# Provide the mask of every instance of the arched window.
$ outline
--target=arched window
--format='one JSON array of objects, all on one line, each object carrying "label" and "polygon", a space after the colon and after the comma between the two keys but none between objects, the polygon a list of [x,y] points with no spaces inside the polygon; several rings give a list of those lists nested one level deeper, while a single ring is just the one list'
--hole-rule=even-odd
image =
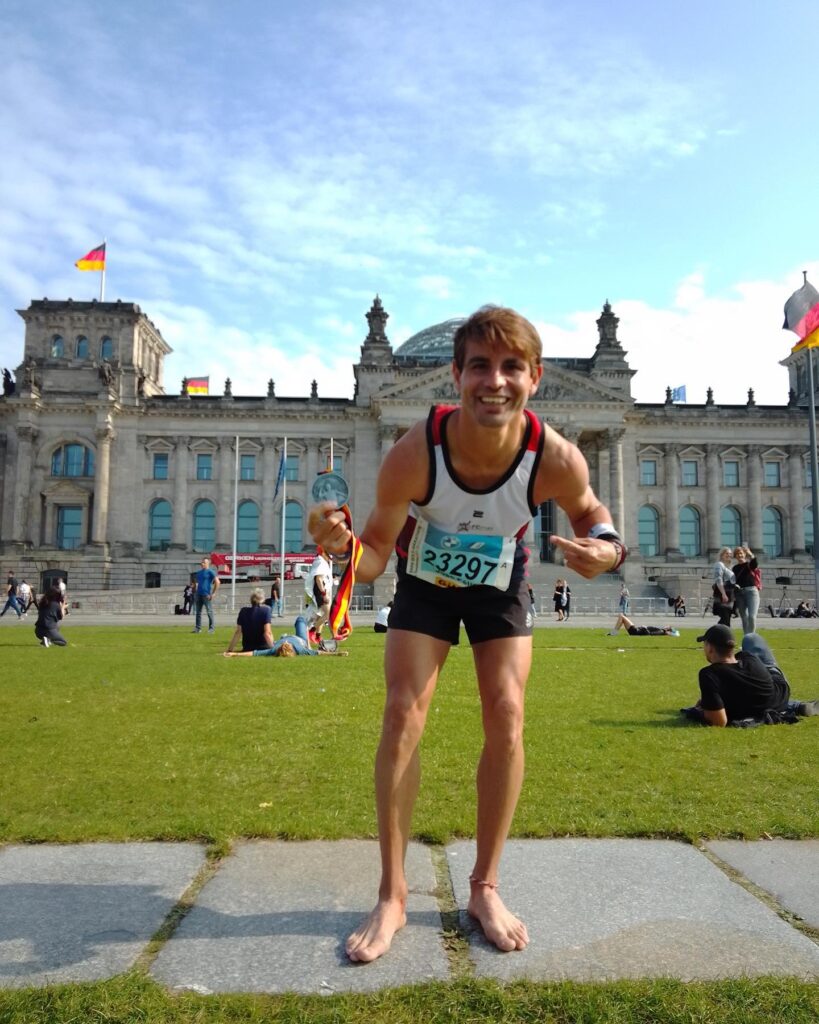
[{"label": "arched window", "polygon": [[770,557],[782,557],[784,549],[783,524],[782,516],[778,509],[770,506],[763,509],[762,523],[763,531],[763,547],[766,554]]},{"label": "arched window", "polygon": [[87,336],[81,335],[76,338],[75,351],[76,358],[81,359],[87,359],[89,352],[89,342]]},{"label": "arched window", "polygon": [[215,528],[216,516],[215,505],[210,500],[203,500],[196,503],[193,510],[193,550],[201,552],[211,552],[215,544]]},{"label": "arched window", "polygon": [[170,503],[164,499],[154,501],[149,510],[148,523],[148,546],[150,551],[164,551],[168,549],[171,541],[172,510]]},{"label": "arched window", "polygon": [[64,341],[61,335],[53,335],[51,342],[51,356],[54,358],[62,358],[64,355]]},{"label": "arched window", "polygon": [[100,350],[100,359],[105,360],[111,360],[113,357],[113,342],[111,338],[107,336],[104,336],[101,341]]},{"label": "arched window", "polygon": [[812,506],[807,506],[804,510],[804,525],[805,549],[809,554],[813,555],[814,551],[814,542],[813,519]]},{"label": "arched window", "polygon": [[742,519],[739,510],[732,506],[726,506],[721,510],[720,519],[720,545],[733,548],[742,545]]},{"label": "arched window", "polygon": [[699,511],[691,505],[685,505],[680,510],[680,549],[686,557],[698,557],[701,553],[701,521]]},{"label": "arched window", "polygon": [[656,509],[649,505],[644,505],[639,509],[638,528],[639,549],[642,555],[652,557],[659,553],[659,515]]},{"label": "arched window", "polygon": [[242,552],[254,552],[258,550],[259,544],[259,509],[255,502],[249,500],[239,503],[237,511],[237,551]]},{"label": "arched window", "polygon": [[92,450],[80,444],[67,444],[56,449],[52,456],[51,475],[61,477],[94,477],[94,454]]},{"label": "arched window", "polygon": [[287,501],[285,516],[285,552],[301,552],[303,541],[303,509],[297,501]]}]

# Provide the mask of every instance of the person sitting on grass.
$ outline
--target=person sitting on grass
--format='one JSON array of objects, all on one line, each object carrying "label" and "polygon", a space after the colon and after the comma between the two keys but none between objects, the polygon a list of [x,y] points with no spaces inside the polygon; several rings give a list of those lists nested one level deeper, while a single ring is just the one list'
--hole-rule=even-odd
[{"label": "person sitting on grass", "polygon": [[312,648],[308,638],[308,628],[304,616],[298,616],[294,624],[295,634],[283,634],[270,648],[251,651],[238,652],[228,651],[223,652],[223,657],[260,656],[288,657],[325,655],[340,656],[347,656],[349,651],[339,651],[334,640],[321,642],[317,648]]},{"label": "person sitting on grass", "polygon": [[49,589],[42,597],[37,605],[38,611],[38,617],[34,629],[35,635],[39,640],[41,646],[48,647],[52,645],[61,646],[67,646],[67,641],[62,635],[59,628],[59,622],[64,618],[64,600],[60,589],[56,586]]},{"label": "person sitting on grass", "polygon": [[777,664],[765,640],[755,632],[743,636],[741,651],[737,653],[734,636],[730,628],[717,623],[696,640],[704,644],[703,653],[708,663],[699,673],[700,699],[693,707],[681,709],[681,714],[704,725],[722,727],[747,720],[748,724],[790,722],[799,717],[819,716],[819,700],[802,702],[791,699],[789,682]]},{"label": "person sitting on grass", "polygon": [[669,625],[664,627],[650,626],[639,626],[635,624],[621,612],[618,616],[613,628],[607,635],[612,636],[616,635],[621,627],[625,629],[632,636],[680,636],[679,631]]},{"label": "person sitting on grass", "polygon": [[272,611],[270,607],[264,603],[264,591],[259,586],[251,591],[251,604],[240,609],[235,630],[229,642],[226,653],[233,652],[236,645],[241,637],[242,652],[267,649],[273,647],[273,638],[271,625]]}]

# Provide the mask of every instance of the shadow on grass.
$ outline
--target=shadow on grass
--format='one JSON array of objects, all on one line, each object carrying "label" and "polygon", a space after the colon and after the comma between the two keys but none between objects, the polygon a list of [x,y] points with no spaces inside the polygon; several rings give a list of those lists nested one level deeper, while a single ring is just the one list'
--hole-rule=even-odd
[{"label": "shadow on grass", "polygon": [[690,721],[680,714],[678,710],[660,709],[655,714],[668,716],[666,718],[633,720],[623,719],[605,719],[597,718],[588,720],[589,724],[602,727],[665,729],[689,728],[697,724]]}]

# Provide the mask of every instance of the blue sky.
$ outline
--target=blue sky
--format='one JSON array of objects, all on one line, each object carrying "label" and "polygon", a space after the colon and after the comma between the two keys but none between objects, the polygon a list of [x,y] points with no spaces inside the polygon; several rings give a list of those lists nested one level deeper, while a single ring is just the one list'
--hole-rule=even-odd
[{"label": "blue sky", "polygon": [[687,385],[689,401],[703,401],[709,384],[717,402],[744,402],[750,386],[761,404],[787,401],[787,373],[778,364],[796,339],[781,330],[782,306],[806,270],[819,288],[815,55],[819,4],[798,0],[750,5],[732,0],[678,4],[507,0],[460,5],[316,0],[303,5],[245,0],[122,4],[4,0],[0,40],[0,140],[0,365],[14,367],[22,360],[22,323],[13,311],[35,298],[94,298],[99,275],[74,270],[73,262],[106,237],[109,256],[105,298],[139,302],[175,351],[166,362],[165,390],[176,393],[183,375],[209,374],[216,394],[230,375],[234,394],[263,394],[271,376],[279,394],[306,394],[314,377],[323,396],[350,395],[372,296],[381,294],[394,347],[424,327],[493,302],[514,306],[537,323],[547,355],[591,356],[597,339],[595,321],[606,298],[620,317],[620,338],[634,369],[633,392],[638,401],[663,401],[666,386]]}]

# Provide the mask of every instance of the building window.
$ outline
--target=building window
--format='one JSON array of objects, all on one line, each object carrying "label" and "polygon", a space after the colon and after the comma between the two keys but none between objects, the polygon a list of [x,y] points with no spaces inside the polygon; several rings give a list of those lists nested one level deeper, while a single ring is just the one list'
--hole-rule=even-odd
[{"label": "building window", "polygon": [[94,454],[92,450],[80,444],[68,444],[56,449],[52,456],[51,471],[51,476],[70,477],[94,477]]},{"label": "building window", "polygon": [[81,335],[76,338],[75,350],[76,358],[79,359],[87,359],[89,354],[89,342],[87,336]]},{"label": "building window", "polygon": [[725,460],[723,464],[723,485],[726,487],[739,487],[739,462],[735,460]]},{"label": "building window", "polygon": [[803,516],[805,543],[805,550],[812,555],[814,554],[814,540],[813,519],[812,506],[807,506],[804,510]]},{"label": "building window", "polygon": [[285,468],[285,479],[288,481],[298,481],[299,477],[299,455],[288,455],[286,459]]},{"label": "building window", "polygon": [[720,542],[721,546],[734,548],[740,546],[742,542],[742,521],[740,511],[732,506],[727,506],[721,510],[720,519]]},{"label": "building window", "polygon": [[680,549],[686,557],[698,557],[701,553],[701,528],[700,515],[697,509],[689,505],[680,508]]},{"label": "building window", "polygon": [[172,509],[170,504],[167,500],[161,499],[154,502],[151,506],[149,512],[148,545],[150,551],[163,551],[167,550],[171,542]]},{"label": "building window", "polygon": [[256,552],[259,547],[259,509],[254,501],[245,501],[238,504],[237,515],[237,548],[239,552]]},{"label": "building window", "polygon": [[657,482],[657,461],[654,459],[641,459],[640,464],[640,483],[644,486],[656,486]]},{"label": "building window", "polygon": [[764,485],[767,487],[781,487],[781,464],[777,461],[764,461]]},{"label": "building window", "polygon": [[55,335],[52,337],[50,349],[51,357],[56,358],[62,358],[64,355],[64,339],[59,335]]},{"label": "building window", "polygon": [[157,589],[161,587],[161,573],[153,571],[145,573],[145,589]]},{"label": "building window", "polygon": [[784,540],[782,516],[778,509],[770,506],[763,509],[762,523],[763,531],[763,547],[766,554],[770,557],[782,557],[784,549]]},{"label": "building window", "polygon": [[645,505],[640,508],[638,520],[638,536],[640,552],[645,556],[653,557],[659,554],[659,516],[657,510],[651,506]]},{"label": "building window", "polygon": [[168,453],[155,453],[153,456],[153,479],[158,480],[168,480],[169,458]]},{"label": "building window", "polygon": [[196,470],[196,480],[212,480],[212,470],[213,458],[211,453],[201,453],[197,455]]},{"label": "building window", "polygon": [[206,499],[196,503],[193,510],[193,534],[192,541],[193,551],[210,553],[215,545],[215,529],[216,515],[214,503]]},{"label": "building window", "polygon": [[74,550],[82,544],[83,512],[82,507],[60,506],[57,509],[57,528],[56,543],[58,548],[64,550]]},{"label": "building window", "polygon": [[240,480],[247,481],[255,480],[256,476],[256,456],[253,454],[242,454],[240,457]]},{"label": "building window", "polygon": [[804,465],[804,486],[809,489],[812,485],[812,469],[810,461],[806,461]]},{"label": "building window", "polygon": [[698,464],[696,460],[689,460],[683,459],[681,462],[681,484],[689,487],[698,485]]},{"label": "building window", "polygon": [[109,360],[113,358],[113,342],[111,338],[107,336],[104,336],[101,341],[100,350],[100,358],[103,360]]},{"label": "building window", "polygon": [[302,550],[303,536],[303,510],[300,504],[294,501],[288,501],[286,506],[285,519],[285,532],[284,536],[285,552],[298,552]]}]

